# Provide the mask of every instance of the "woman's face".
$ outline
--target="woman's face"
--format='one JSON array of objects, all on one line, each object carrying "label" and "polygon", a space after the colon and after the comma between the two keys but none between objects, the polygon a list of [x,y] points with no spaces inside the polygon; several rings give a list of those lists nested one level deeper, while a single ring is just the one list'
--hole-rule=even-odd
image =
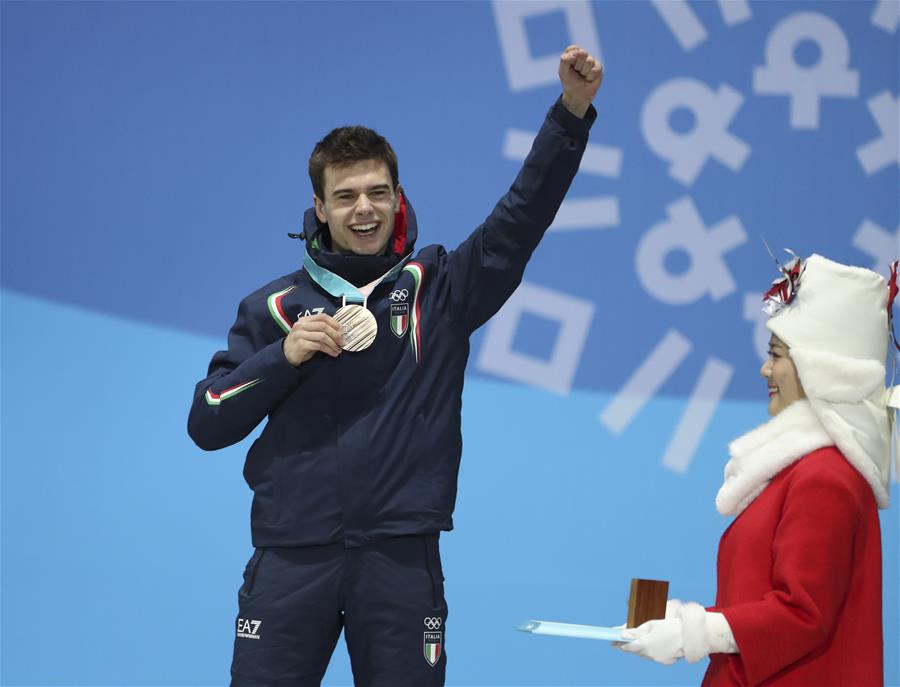
[{"label": "woman's face", "polygon": [[770,339],[768,351],[769,356],[761,368],[759,373],[768,381],[769,402],[768,413],[773,416],[778,414],[793,402],[807,397],[801,384],[795,367],[789,355],[789,349],[778,337],[773,334]]}]

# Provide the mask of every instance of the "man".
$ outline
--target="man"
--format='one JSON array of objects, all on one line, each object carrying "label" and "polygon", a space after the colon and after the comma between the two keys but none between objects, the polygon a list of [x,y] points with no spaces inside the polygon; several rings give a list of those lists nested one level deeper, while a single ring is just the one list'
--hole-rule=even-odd
[{"label": "man", "polygon": [[187,427],[199,447],[211,451],[242,440],[268,415],[267,425],[248,453],[243,475],[254,492],[251,519],[254,552],[243,577],[231,685],[319,685],[342,628],[346,637],[356,685],[444,685],[447,611],[438,545],[439,532],[451,529],[461,448],[460,425],[461,395],[470,334],[494,314],[519,284],[528,259],[552,221],[579,166],[595,112],[591,104],[603,77],[599,61],[574,45],[561,55],[559,72],[564,94],[551,110],[516,181],[483,224],[452,253],[431,245],[412,255],[417,233],[415,216],[398,183],[396,155],[382,136],[361,127],[337,128],[316,145],[309,163],[314,206],[303,219],[307,251],[302,269],[275,281],[243,299],[226,350],[214,355],[207,378],[198,383]]}]

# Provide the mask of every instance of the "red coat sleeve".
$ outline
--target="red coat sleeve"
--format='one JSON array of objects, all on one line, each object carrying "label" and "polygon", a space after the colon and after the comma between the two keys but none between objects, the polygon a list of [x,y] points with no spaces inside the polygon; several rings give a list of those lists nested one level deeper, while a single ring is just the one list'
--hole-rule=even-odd
[{"label": "red coat sleeve", "polygon": [[830,635],[847,594],[853,557],[854,538],[864,516],[863,503],[859,483],[830,463],[806,458],[792,475],[773,543],[772,589],[758,601],[716,609],[724,614],[731,628],[740,653],[748,682],[755,685],[819,648]]}]

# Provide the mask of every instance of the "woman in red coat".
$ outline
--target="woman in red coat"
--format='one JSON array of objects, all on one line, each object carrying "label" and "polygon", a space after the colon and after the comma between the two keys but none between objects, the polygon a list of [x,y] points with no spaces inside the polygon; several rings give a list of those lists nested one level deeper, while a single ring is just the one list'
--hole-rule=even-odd
[{"label": "woman in red coat", "polygon": [[772,333],[768,359],[760,370],[768,384],[770,421],[732,442],[723,484],[715,501],[721,514],[737,517],[719,541],[717,602],[707,610],[695,603],[669,602],[665,620],[651,621],[623,634],[632,641],[619,648],[663,663],[711,657],[704,686],[797,685],[821,687],[831,685],[870,686],[883,685],[881,542],[877,508],[887,508],[891,435],[898,395],[884,387],[887,346],[891,337],[890,310],[896,290],[896,262],[890,283],[869,270],[841,265],[816,255],[783,268],[784,276],[767,295],[768,327]]}]

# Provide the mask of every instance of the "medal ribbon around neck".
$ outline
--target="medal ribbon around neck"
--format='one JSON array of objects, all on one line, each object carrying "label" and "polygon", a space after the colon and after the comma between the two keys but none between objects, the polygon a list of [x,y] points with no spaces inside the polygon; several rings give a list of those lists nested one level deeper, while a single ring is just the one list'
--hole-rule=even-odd
[{"label": "medal ribbon around neck", "polygon": [[[378,326],[374,316],[367,308],[367,297],[346,280],[317,264],[307,251],[304,258],[304,267],[314,282],[334,297],[342,298],[342,307],[332,316],[341,324],[343,336],[343,349],[352,352],[360,351],[370,347],[376,338]],[[376,282],[375,286],[398,275],[411,254],[403,259]]]}]

